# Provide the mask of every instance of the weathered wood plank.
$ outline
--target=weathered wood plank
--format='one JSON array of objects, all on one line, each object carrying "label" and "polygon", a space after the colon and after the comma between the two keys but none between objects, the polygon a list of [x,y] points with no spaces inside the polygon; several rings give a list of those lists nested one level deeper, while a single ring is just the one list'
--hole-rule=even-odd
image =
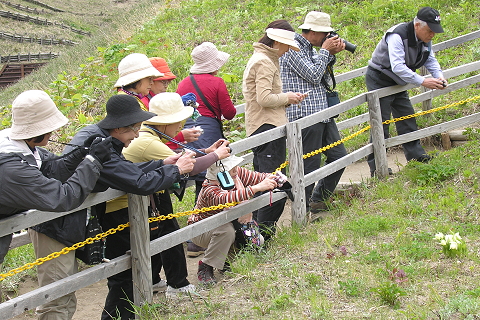
[{"label": "weathered wood plank", "polygon": [[307,223],[306,208],[306,201],[308,201],[305,194],[304,173],[304,164],[302,156],[303,152],[302,135],[300,123],[296,122],[287,123],[287,146],[289,163],[290,181],[292,185],[292,192],[295,196],[291,208],[292,221],[303,226]]},{"label": "weathered wood plank", "polygon": [[368,93],[367,97],[369,109],[370,116],[371,134],[375,158],[376,174],[378,178],[382,179],[388,176],[388,163],[386,154],[384,134],[379,98],[377,90]]}]

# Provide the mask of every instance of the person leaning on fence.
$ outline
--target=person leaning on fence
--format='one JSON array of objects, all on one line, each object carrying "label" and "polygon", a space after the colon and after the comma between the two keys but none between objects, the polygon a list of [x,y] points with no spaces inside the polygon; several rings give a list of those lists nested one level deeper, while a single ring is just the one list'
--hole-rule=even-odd
[{"label": "person leaning on fence", "polygon": [[[191,53],[194,64],[190,69],[190,75],[182,80],[179,84],[176,92],[181,95],[185,95],[189,93],[194,93],[197,98],[198,108],[200,115],[194,122],[192,119],[186,121],[185,127],[200,126],[203,132],[196,141],[187,144],[198,149],[208,147],[220,139],[224,138],[222,123],[222,117],[228,120],[233,119],[236,114],[236,110],[232,102],[225,83],[223,79],[217,76],[219,70],[227,61],[230,56],[228,53],[219,51],[213,43],[209,42],[204,42],[193,49]],[[200,190],[205,177],[205,173],[196,176],[195,180],[196,184],[196,199]]]},{"label": "person leaning on fence", "polygon": [[[191,157],[177,155],[163,160],[134,163],[126,160],[121,153],[122,149],[128,146],[133,139],[137,137],[141,122],[155,116],[155,114],[142,110],[138,102],[134,97],[127,95],[114,95],[106,103],[107,116],[98,123],[84,127],[75,135],[70,144],[77,145],[90,136],[95,135],[112,140],[112,146],[109,150],[110,160],[105,162],[99,178],[93,192],[101,192],[111,188],[135,194],[148,195],[167,188],[175,182],[179,182],[182,175],[191,171],[195,160]],[[87,219],[87,210],[81,210],[62,217],[63,221],[49,222],[44,223],[35,230],[42,237],[36,240],[38,246],[46,245],[55,239],[62,244],[69,245],[85,240],[85,223]],[[104,313],[102,318],[108,319],[117,315],[117,305],[110,302],[126,297],[122,289],[131,296],[133,283],[124,280],[132,270],[128,270],[108,278],[109,292]],[[116,227],[121,223],[128,222],[128,215],[118,215],[102,214],[105,210],[109,212],[117,210],[108,204],[95,206],[96,213],[101,219],[103,230],[107,230],[111,227]],[[61,304],[57,305],[51,304],[42,310],[46,318],[54,317],[58,314],[61,320],[60,314],[68,314],[70,319],[75,309],[76,304],[74,300],[68,306]],[[125,253],[124,249],[116,251],[117,240],[114,234],[107,238],[105,257],[111,259]],[[132,317],[130,302],[122,300],[122,304],[118,306],[118,310],[124,320]],[[78,272],[74,256],[69,256],[64,264],[70,268],[60,279]],[[38,273],[50,271],[43,264],[38,266]],[[63,153],[67,153],[73,150],[73,146],[67,146]],[[58,276],[51,276],[50,282],[59,280]]]},{"label": "person leaning on fence", "polygon": [[[298,51],[298,47],[294,40],[294,30],[286,20],[276,20],[268,25],[265,34],[258,42],[253,44],[254,53],[248,62],[243,75],[242,89],[246,102],[245,114],[246,130],[247,136],[252,136],[269,130],[287,124],[286,108],[293,104],[299,104],[305,96],[298,92],[282,92],[282,83],[280,77],[279,58],[291,49]],[[286,138],[283,137],[252,149],[254,154],[253,163],[255,171],[273,173],[286,159]],[[268,239],[274,231],[274,226],[283,212],[286,199],[281,199],[270,206],[259,209],[256,214],[255,218],[261,226],[264,238]]]},{"label": "person leaning on fence", "polygon": [[[140,100],[148,107],[150,101],[155,95],[166,92],[168,87],[172,80],[176,79],[176,75],[172,73],[165,59],[158,57],[149,58],[151,63],[159,72],[163,73],[163,76],[154,79],[149,94],[145,96]],[[183,128],[174,138],[175,140],[186,143],[197,141],[201,133],[197,128]],[[196,104],[196,95],[190,92],[182,96],[183,103],[187,106],[192,103]],[[169,141],[165,144],[174,150],[180,147],[176,143]]]},{"label": "person leaning on fence", "polygon": [[[83,147],[63,157],[59,157],[41,147],[46,146],[53,132],[67,124],[68,120],[58,109],[46,92],[38,90],[29,90],[18,95],[12,104],[12,128],[0,130],[0,217],[8,216],[31,209],[59,212],[72,210],[82,204],[94,187],[102,169],[102,164],[109,156],[108,152],[111,140],[105,141],[89,139],[80,143]],[[9,248],[12,235],[0,237],[0,267]],[[39,272],[38,277],[40,281],[43,275]]]},{"label": "person leaning on fence", "polygon": [[[126,159],[133,162],[163,159],[176,154],[164,143],[169,140],[165,136],[173,137],[180,131],[185,120],[193,115],[194,108],[189,106],[185,107],[179,94],[167,92],[155,95],[150,102],[150,111],[158,115],[144,122],[138,137],[123,152]],[[163,265],[167,281],[166,298],[172,298],[178,295],[187,294],[195,291],[195,287],[187,279],[187,266],[183,244],[179,244],[171,248],[161,252],[158,259],[152,260],[152,271],[156,279],[154,283],[161,281],[158,275]],[[230,155],[230,150],[228,146],[228,141],[221,139],[208,148],[199,150],[207,154],[197,153],[195,156],[196,162],[190,175],[194,175],[205,170],[212,164]],[[155,208],[149,207],[152,214],[167,216],[169,214],[173,214],[172,202],[167,189],[151,195],[151,200],[155,204]],[[152,240],[180,229],[177,220],[173,218],[154,223]],[[119,210],[127,210],[126,207]],[[109,214],[116,214],[117,211]]]},{"label": "person leaning on fence", "polygon": [[[329,91],[332,80],[333,66],[336,61],[336,54],[344,50],[345,46],[344,42],[337,36],[330,37],[330,33],[334,30],[331,26],[330,15],[324,12],[312,11],[307,14],[303,24],[298,27],[302,30],[302,34],[295,34],[295,40],[301,50],[298,52],[291,50],[283,55],[280,60],[281,77],[284,91],[309,92],[301,104],[293,105],[287,109],[287,117],[290,122],[300,119],[330,107],[327,101],[327,85]],[[341,139],[335,120],[331,118],[315,124],[302,130],[302,138],[303,154],[317,150]],[[329,210],[326,202],[333,193],[345,169],[341,169],[318,181],[317,185],[309,185],[305,189],[307,211],[314,213]],[[326,157],[325,164],[336,161],[347,154],[344,144],[340,144],[323,152]],[[307,174],[321,167],[321,154],[304,159],[304,173]],[[320,47],[318,51],[313,47]]]},{"label": "person leaning on fence", "polygon": [[[272,174],[255,172],[238,166],[244,159],[233,155],[210,166],[207,171],[205,183],[204,182],[195,207],[197,209],[233,202],[241,202],[252,198],[256,193],[269,190],[273,190],[277,185],[275,178]],[[236,238],[236,231],[234,225],[234,220],[214,229],[206,232],[196,237],[192,238],[192,241],[199,246],[206,248],[205,255],[199,262],[197,274],[198,280],[200,284],[209,286],[216,283],[214,275],[214,268],[220,271],[226,269],[225,264]],[[218,180],[217,174],[222,171],[228,171],[234,182],[234,187],[229,190],[223,190]],[[210,217],[224,210],[220,209],[191,215],[188,220],[189,225]],[[238,224],[245,224],[253,220],[251,212],[237,218]],[[263,243],[263,239],[259,242]]]},{"label": "person leaning on fence", "polygon": [[[440,23],[440,15],[438,11],[430,7],[423,7],[418,12],[413,21],[396,25],[388,29],[374,51],[371,60],[369,60],[366,75],[366,84],[369,91],[391,86],[408,84],[421,85],[430,89],[443,89],[447,86],[447,82],[443,75],[441,68],[433,53],[431,41],[436,33],[443,33],[444,31]],[[389,120],[391,116],[395,118],[410,115],[415,113],[407,91],[403,91],[380,99],[380,106],[383,121]],[[425,152],[418,139],[402,144],[407,161],[414,160],[422,162],[427,162],[432,158]],[[415,131],[418,129],[415,118],[395,122],[396,128],[399,135]],[[374,176],[376,168],[374,154],[368,156],[367,160],[370,167],[371,175]],[[423,66],[433,75],[427,78],[419,75],[415,71]],[[389,124],[383,124],[384,137],[389,138]]]}]

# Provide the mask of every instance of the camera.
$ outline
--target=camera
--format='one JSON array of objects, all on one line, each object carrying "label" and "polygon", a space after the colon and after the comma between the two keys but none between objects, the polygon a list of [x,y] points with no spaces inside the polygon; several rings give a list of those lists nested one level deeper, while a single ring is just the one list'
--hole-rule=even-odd
[{"label": "camera", "polygon": [[[345,43],[345,50],[350,51],[348,52],[354,53],[357,47],[356,45],[351,43],[344,39],[340,39]],[[336,30],[331,32],[326,36],[326,39],[331,38],[337,36],[339,36],[336,31],[338,30]]]},{"label": "camera", "polygon": [[282,187],[287,181],[287,177],[281,172],[279,171],[274,174],[273,178],[277,183],[277,187]]}]

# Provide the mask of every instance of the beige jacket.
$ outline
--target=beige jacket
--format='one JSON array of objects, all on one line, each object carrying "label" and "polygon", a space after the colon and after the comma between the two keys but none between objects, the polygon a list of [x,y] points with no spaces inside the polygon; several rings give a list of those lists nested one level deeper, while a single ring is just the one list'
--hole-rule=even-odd
[{"label": "beige jacket", "polygon": [[287,124],[286,109],[288,102],[288,98],[286,93],[282,93],[282,84],[280,76],[279,59],[277,50],[260,43],[254,43],[254,53],[248,62],[243,77],[242,91],[246,102],[245,114],[246,130],[248,137],[263,124],[270,124],[276,126]]}]

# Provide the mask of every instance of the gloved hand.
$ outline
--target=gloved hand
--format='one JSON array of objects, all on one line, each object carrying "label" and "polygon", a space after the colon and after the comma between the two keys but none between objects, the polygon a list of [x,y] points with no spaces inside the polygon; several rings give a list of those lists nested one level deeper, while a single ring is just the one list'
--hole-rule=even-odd
[{"label": "gloved hand", "polygon": [[101,137],[101,135],[99,134],[95,134],[90,136],[86,139],[85,139],[83,144],[80,148],[81,152],[82,152],[83,156],[86,156],[89,152],[90,147],[92,143],[97,137]]},{"label": "gloved hand", "polygon": [[186,95],[181,96],[184,106],[195,106],[195,105],[197,98],[195,94],[190,92],[191,93],[184,94]]},{"label": "gloved hand", "polygon": [[110,160],[111,159],[112,137],[105,138],[105,139],[100,137],[96,137],[91,144],[89,152],[89,155],[93,156],[93,157],[101,163],[103,163]]}]

